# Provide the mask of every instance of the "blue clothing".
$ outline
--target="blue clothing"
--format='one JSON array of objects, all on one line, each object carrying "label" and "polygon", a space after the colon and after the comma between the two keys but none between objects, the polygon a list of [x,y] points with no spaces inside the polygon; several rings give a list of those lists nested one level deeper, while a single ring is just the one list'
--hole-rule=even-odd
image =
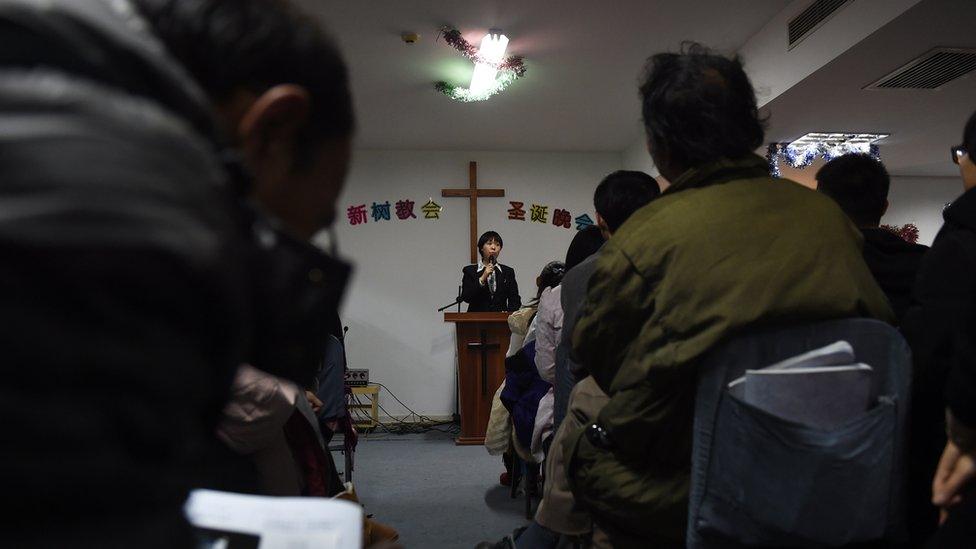
[{"label": "blue clothing", "polygon": [[530,335],[527,341],[519,351],[506,359],[506,369],[505,386],[500,396],[502,402],[511,415],[516,437],[521,445],[528,451],[531,447],[532,438],[535,422],[540,400],[545,396],[552,385],[541,378],[535,366],[535,338]]}]

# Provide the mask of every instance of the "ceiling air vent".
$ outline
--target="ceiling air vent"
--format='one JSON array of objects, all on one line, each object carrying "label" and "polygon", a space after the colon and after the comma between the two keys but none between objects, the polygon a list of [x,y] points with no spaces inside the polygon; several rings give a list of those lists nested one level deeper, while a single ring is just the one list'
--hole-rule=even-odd
[{"label": "ceiling air vent", "polygon": [[820,26],[842,7],[854,0],[817,0],[795,17],[789,21],[788,26],[789,49],[791,49]]},{"label": "ceiling air vent", "polygon": [[946,84],[976,69],[976,50],[970,49],[948,48],[936,48],[913,60],[877,81],[865,87],[865,89],[939,89]]}]

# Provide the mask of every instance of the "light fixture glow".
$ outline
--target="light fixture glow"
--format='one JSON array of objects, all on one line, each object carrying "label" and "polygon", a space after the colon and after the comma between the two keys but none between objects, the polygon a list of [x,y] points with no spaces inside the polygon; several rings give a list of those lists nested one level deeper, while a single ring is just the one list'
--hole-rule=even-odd
[{"label": "light fixture glow", "polygon": [[492,29],[483,37],[479,50],[479,58],[486,62],[475,62],[475,67],[468,93],[474,96],[481,96],[496,86],[497,66],[503,59],[509,40],[506,36],[496,29]]},{"label": "light fixture glow", "polygon": [[433,87],[439,92],[458,102],[477,102],[484,101],[503,91],[526,74],[526,67],[522,56],[505,57],[508,42],[508,38],[502,34],[500,30],[493,29],[482,39],[480,48],[466,41],[459,30],[450,26],[441,27],[440,36],[444,38],[445,42],[471,61],[475,66],[470,87],[466,88],[443,81],[436,82]]}]

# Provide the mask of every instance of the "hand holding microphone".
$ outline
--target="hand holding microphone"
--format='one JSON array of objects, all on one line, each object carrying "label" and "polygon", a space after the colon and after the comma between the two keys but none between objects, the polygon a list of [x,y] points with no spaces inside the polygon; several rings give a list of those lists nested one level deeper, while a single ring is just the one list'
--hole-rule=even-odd
[{"label": "hand holding microphone", "polygon": [[485,264],[485,266],[480,278],[481,285],[485,285],[489,277],[494,271],[497,261],[495,255],[491,254]]}]

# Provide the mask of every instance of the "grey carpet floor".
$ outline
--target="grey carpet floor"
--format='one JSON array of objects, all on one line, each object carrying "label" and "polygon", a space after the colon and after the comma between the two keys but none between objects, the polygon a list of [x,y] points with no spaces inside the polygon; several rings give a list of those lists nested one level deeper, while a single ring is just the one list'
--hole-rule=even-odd
[{"label": "grey carpet floor", "polygon": [[[504,469],[500,457],[489,456],[483,446],[455,446],[452,435],[436,432],[423,434],[405,435],[378,434],[361,437],[356,456],[353,480],[361,501],[375,518],[396,528],[406,549],[471,549],[480,541],[497,541],[517,527],[526,525],[523,498],[511,499],[507,488],[498,484],[498,476]],[[342,455],[335,454],[337,466],[342,469]]]}]

